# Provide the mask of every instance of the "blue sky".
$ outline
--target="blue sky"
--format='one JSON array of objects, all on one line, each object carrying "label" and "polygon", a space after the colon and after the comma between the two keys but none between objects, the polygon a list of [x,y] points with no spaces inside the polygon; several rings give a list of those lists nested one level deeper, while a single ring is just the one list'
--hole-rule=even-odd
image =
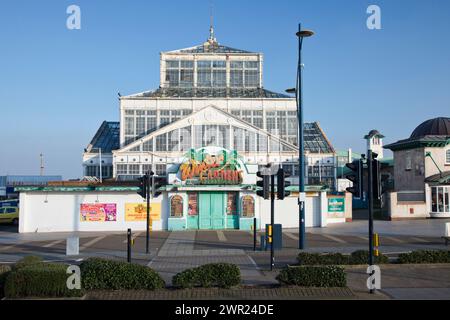
[{"label": "blue sky", "polygon": [[[80,177],[82,152],[103,120],[118,120],[117,92],[129,94],[157,88],[159,81],[159,52],[200,44],[207,38],[209,25],[209,0],[190,1],[48,0],[38,1],[2,0],[0,7],[0,151],[0,174],[39,174],[39,153],[45,154],[46,174],[61,174],[66,178]],[[413,129],[424,120],[439,116],[450,116],[450,2],[445,0],[388,1],[342,0],[295,1],[291,0],[214,0],[216,36],[223,45],[265,53],[264,85],[268,89],[281,92],[295,83],[297,48],[295,33],[299,21],[316,32],[316,36],[305,41],[304,51],[305,73],[304,99],[306,120],[319,122],[336,148],[363,151],[365,147],[363,136],[374,127],[386,136],[385,143],[408,137]],[[82,30],[71,31],[66,28],[66,8],[72,4],[80,5],[82,13]],[[368,30],[366,26],[366,9],[371,4],[380,5],[382,14],[382,30]]]}]

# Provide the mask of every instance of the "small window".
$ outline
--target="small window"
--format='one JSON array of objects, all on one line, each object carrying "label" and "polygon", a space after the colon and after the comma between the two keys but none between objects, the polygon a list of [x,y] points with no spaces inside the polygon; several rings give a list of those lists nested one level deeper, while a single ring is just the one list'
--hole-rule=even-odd
[{"label": "small window", "polygon": [[14,208],[6,208],[6,213],[9,214],[17,212],[16,211],[16,209]]},{"label": "small window", "polygon": [[412,160],[411,155],[408,151],[406,154],[405,163],[405,170],[408,171],[412,170]]},{"label": "small window", "polygon": [[198,214],[198,193],[188,193],[188,215],[191,216],[197,216]]},{"label": "small window", "polygon": [[255,207],[254,198],[251,196],[244,196],[242,202],[242,216],[247,218],[251,218],[254,217],[255,211]]},{"label": "small window", "polygon": [[170,216],[175,218],[179,218],[183,217],[183,199],[180,195],[176,195],[171,198],[171,205]]},{"label": "small window", "polygon": [[446,164],[450,164],[450,150],[449,148],[446,152]]},{"label": "small window", "polygon": [[229,192],[227,195],[227,205],[226,212],[227,210],[227,215],[236,215],[238,214],[237,209],[237,198],[238,194],[235,192]]}]

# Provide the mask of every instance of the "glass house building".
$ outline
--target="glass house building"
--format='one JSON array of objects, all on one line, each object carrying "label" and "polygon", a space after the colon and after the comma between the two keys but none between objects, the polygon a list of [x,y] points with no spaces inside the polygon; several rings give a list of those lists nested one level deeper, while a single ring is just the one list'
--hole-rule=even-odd
[{"label": "glass house building", "polygon": [[[169,229],[180,229],[181,224],[189,229],[247,228],[242,224],[254,222],[256,196],[255,191],[257,168],[269,163],[281,165],[291,176],[293,189],[298,181],[298,129],[296,99],[290,96],[268,90],[263,85],[263,54],[232,48],[218,43],[211,27],[209,39],[202,44],[189,48],[160,53],[160,83],[158,89],[120,97],[120,122],[104,122],[83,154],[84,176],[99,176],[101,167],[102,178],[112,178],[118,181],[135,180],[151,169],[156,175],[167,177],[167,185],[162,189],[166,193],[169,210]],[[334,190],[336,182],[335,150],[317,123],[306,123],[304,128],[306,161],[305,173],[307,185]]]}]

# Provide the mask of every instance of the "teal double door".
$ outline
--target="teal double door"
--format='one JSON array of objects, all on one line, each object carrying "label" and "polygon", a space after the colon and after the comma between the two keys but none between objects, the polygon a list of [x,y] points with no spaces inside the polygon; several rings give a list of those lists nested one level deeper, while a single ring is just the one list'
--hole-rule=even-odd
[{"label": "teal double door", "polygon": [[188,214],[187,221],[187,228],[191,230],[209,230],[232,229],[239,229],[239,217],[237,208],[238,206],[237,202],[238,196],[238,192],[210,192],[205,192],[191,193],[189,196],[189,212],[195,212],[192,214]]},{"label": "teal double door", "polygon": [[225,229],[225,211],[224,192],[199,192],[199,229],[210,229],[214,230],[221,229]]}]

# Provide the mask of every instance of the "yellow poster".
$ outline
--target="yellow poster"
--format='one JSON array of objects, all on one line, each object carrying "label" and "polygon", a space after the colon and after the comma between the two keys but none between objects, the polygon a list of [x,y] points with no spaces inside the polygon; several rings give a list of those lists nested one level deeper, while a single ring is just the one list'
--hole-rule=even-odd
[{"label": "yellow poster", "polygon": [[[125,203],[125,221],[131,222],[146,221],[147,207],[146,203]],[[161,203],[150,203],[150,221],[161,221]]]}]

